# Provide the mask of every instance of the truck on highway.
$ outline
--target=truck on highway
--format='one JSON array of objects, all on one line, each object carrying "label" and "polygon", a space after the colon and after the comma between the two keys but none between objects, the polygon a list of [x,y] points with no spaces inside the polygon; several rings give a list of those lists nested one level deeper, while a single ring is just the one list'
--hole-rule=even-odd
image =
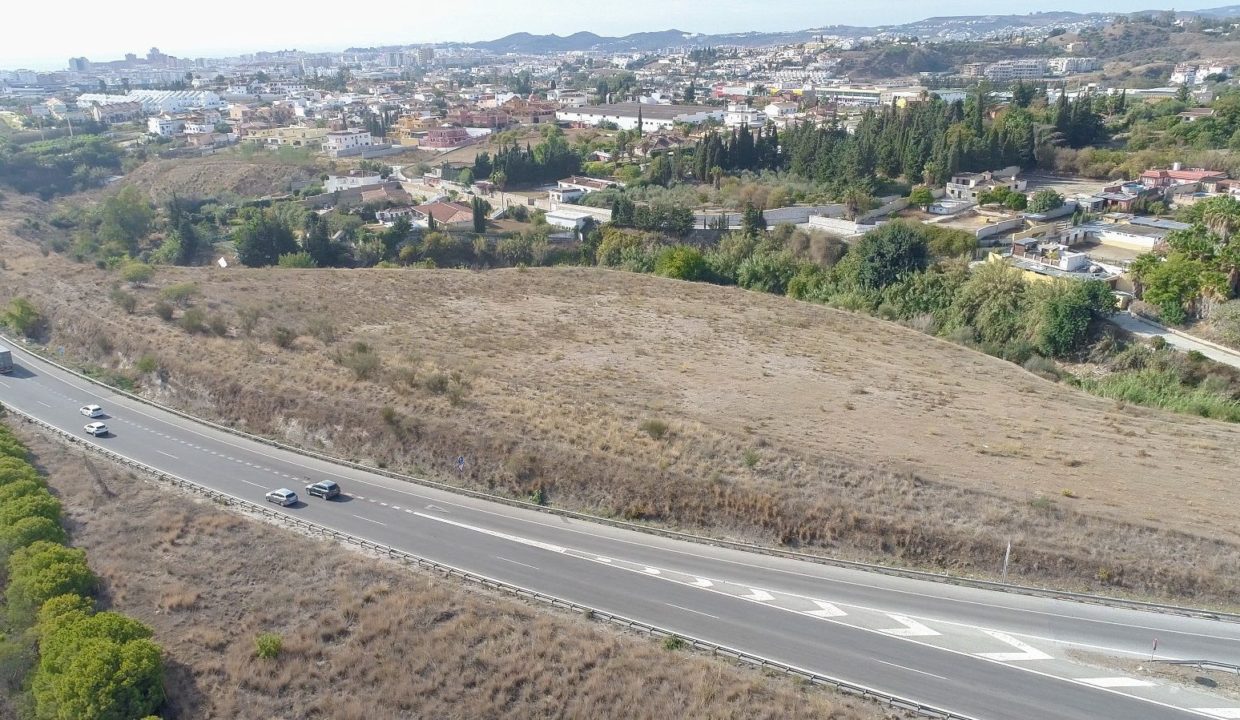
[{"label": "truck on highway", "polygon": [[12,354],[10,350],[0,345],[0,373],[10,373],[13,369]]}]

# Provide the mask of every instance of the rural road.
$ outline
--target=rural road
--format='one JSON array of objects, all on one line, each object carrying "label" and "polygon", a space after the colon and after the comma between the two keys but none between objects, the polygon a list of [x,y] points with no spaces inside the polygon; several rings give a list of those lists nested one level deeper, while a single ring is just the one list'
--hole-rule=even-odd
[{"label": "rural road", "polygon": [[1196,351],[1217,362],[1240,368],[1240,352],[1232,351],[1213,344],[1201,342],[1183,334],[1177,334],[1144,319],[1125,312],[1116,312],[1107,319],[1136,336],[1142,338],[1163,337],[1167,344],[1184,352]]},{"label": "rural road", "polygon": [[[493,503],[317,460],[235,436],[114,394],[28,354],[14,347],[15,373],[0,376],[0,402],[132,459],[243,499],[260,502],[271,488],[288,487],[303,495],[301,505],[278,511],[480,574],[974,718],[989,720],[1094,720],[1240,718],[1240,701],[1079,662],[1073,649],[1148,661],[1156,639],[1158,659],[1207,659],[1240,665],[1240,624],[994,592],[749,553],[676,540]],[[90,403],[102,405],[112,436],[96,439],[85,435],[78,407]],[[345,494],[335,502],[303,497],[306,482],[324,478],[339,481]]]}]

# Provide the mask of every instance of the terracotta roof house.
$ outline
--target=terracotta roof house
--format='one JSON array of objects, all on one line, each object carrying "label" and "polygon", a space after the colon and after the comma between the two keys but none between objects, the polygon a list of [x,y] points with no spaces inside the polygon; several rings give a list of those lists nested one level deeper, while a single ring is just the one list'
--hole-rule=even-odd
[{"label": "terracotta roof house", "polygon": [[437,225],[448,226],[471,224],[473,220],[473,212],[471,207],[462,203],[438,201],[416,206],[413,209],[413,217],[425,224],[428,217],[433,217]]}]

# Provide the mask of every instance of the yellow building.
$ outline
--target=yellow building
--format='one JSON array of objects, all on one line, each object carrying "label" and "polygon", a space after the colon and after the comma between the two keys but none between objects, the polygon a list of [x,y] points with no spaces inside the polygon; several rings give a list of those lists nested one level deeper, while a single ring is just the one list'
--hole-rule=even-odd
[{"label": "yellow building", "polygon": [[269,145],[298,147],[315,146],[321,145],[329,130],[324,128],[297,126],[286,127],[257,130],[246,136],[245,140]]}]

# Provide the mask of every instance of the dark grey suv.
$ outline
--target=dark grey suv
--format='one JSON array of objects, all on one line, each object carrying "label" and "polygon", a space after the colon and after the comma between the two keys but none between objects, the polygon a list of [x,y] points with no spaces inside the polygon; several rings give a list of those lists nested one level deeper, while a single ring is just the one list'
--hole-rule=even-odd
[{"label": "dark grey suv", "polygon": [[306,486],[306,491],[307,495],[320,497],[324,499],[332,499],[340,494],[340,488],[338,484],[329,480],[324,480]]}]

